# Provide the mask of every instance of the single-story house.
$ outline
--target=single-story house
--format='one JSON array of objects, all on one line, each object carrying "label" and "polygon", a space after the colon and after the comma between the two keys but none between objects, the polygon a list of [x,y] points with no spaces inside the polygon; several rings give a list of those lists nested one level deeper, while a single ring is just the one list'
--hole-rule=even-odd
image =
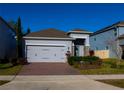
[{"label": "single-story house", "polygon": [[16,41],[15,36],[16,34],[14,29],[9,25],[8,24],[1,16],[0,18],[0,59],[8,58],[12,58],[16,57]]},{"label": "single-story house", "polygon": [[[123,21],[119,21],[121,22],[118,22],[109,26],[106,27],[102,29],[97,31],[90,35],[90,49],[100,53],[97,55],[102,58],[103,58],[104,55],[106,59],[107,58],[113,58],[122,57],[122,55],[124,55],[124,47],[123,49],[124,43],[121,42],[124,42],[124,38],[123,40],[124,34],[123,36],[124,32],[124,23]],[[105,52],[103,52],[103,54],[102,56],[102,51],[106,51],[107,51],[107,55]],[[118,51],[122,51],[123,53],[122,53]],[[105,56],[106,55],[108,56]]]},{"label": "single-story house", "polygon": [[26,58],[28,62],[66,62],[67,60],[67,55],[65,54],[70,53],[72,55],[79,56],[83,56],[88,54],[89,46],[89,35],[92,33],[85,30],[77,29],[75,29],[66,33],[66,32],[55,29],[47,29],[39,31],[30,33],[27,35],[23,37],[25,41],[25,58]]}]

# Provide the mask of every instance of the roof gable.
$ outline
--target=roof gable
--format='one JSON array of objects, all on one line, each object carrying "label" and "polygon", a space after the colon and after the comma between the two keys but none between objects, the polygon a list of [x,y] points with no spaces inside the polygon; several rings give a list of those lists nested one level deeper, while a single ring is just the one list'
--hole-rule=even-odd
[{"label": "roof gable", "polygon": [[29,33],[29,34],[25,36],[27,37],[50,37],[63,38],[69,38],[66,33],[66,32],[55,29],[51,28],[49,29],[42,30],[35,32]]}]

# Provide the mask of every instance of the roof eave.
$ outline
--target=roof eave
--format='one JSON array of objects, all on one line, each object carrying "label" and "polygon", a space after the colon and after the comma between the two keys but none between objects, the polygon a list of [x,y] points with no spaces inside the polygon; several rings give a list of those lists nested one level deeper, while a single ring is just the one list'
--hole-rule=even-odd
[{"label": "roof eave", "polygon": [[79,34],[92,34],[94,32],[78,32],[74,31],[70,31],[66,33],[68,34],[72,33]]},{"label": "roof eave", "polygon": [[73,38],[63,38],[51,37],[29,37],[25,36],[22,38],[27,39],[38,39],[51,40],[76,40]]}]

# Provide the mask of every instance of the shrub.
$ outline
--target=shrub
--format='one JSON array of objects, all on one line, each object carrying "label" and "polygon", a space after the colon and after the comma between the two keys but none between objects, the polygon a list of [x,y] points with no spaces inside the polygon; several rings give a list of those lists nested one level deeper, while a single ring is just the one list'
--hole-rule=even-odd
[{"label": "shrub", "polygon": [[7,58],[3,58],[5,59],[0,59],[0,63],[4,64],[5,63],[9,63],[9,59]]},{"label": "shrub", "polygon": [[18,65],[17,60],[17,58],[11,58],[10,61],[10,63],[14,66]]},{"label": "shrub", "polygon": [[82,62],[84,62],[81,64],[96,64],[101,65],[102,61],[99,57],[93,56],[86,56],[82,57],[76,56],[70,56],[72,57],[68,57],[68,63],[71,65],[78,64]]},{"label": "shrub", "polygon": [[68,62],[70,65],[74,65],[76,63],[80,63],[80,62],[82,59],[82,57],[76,56],[70,56],[72,57],[68,57]]},{"label": "shrub", "polygon": [[17,61],[19,64],[24,65],[28,64],[27,60],[24,58],[19,58]]},{"label": "shrub", "polygon": [[82,61],[84,61],[86,63],[90,63],[91,64],[96,63],[101,61],[99,57],[93,56],[84,56],[83,58],[82,56]]}]

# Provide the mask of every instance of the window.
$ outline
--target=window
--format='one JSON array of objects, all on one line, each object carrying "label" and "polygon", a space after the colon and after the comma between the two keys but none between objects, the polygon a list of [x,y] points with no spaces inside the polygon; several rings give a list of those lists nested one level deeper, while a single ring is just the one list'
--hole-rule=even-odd
[{"label": "window", "polygon": [[117,36],[117,33],[113,34],[116,36]]},{"label": "window", "polygon": [[96,47],[96,50],[98,50],[98,47]]},{"label": "window", "polygon": [[94,41],[96,41],[96,38],[94,38]]},{"label": "window", "polygon": [[116,35],[117,37],[117,33],[116,29],[113,31],[115,37]]},{"label": "window", "polygon": [[106,46],[106,50],[110,49],[108,48],[110,47]]}]

